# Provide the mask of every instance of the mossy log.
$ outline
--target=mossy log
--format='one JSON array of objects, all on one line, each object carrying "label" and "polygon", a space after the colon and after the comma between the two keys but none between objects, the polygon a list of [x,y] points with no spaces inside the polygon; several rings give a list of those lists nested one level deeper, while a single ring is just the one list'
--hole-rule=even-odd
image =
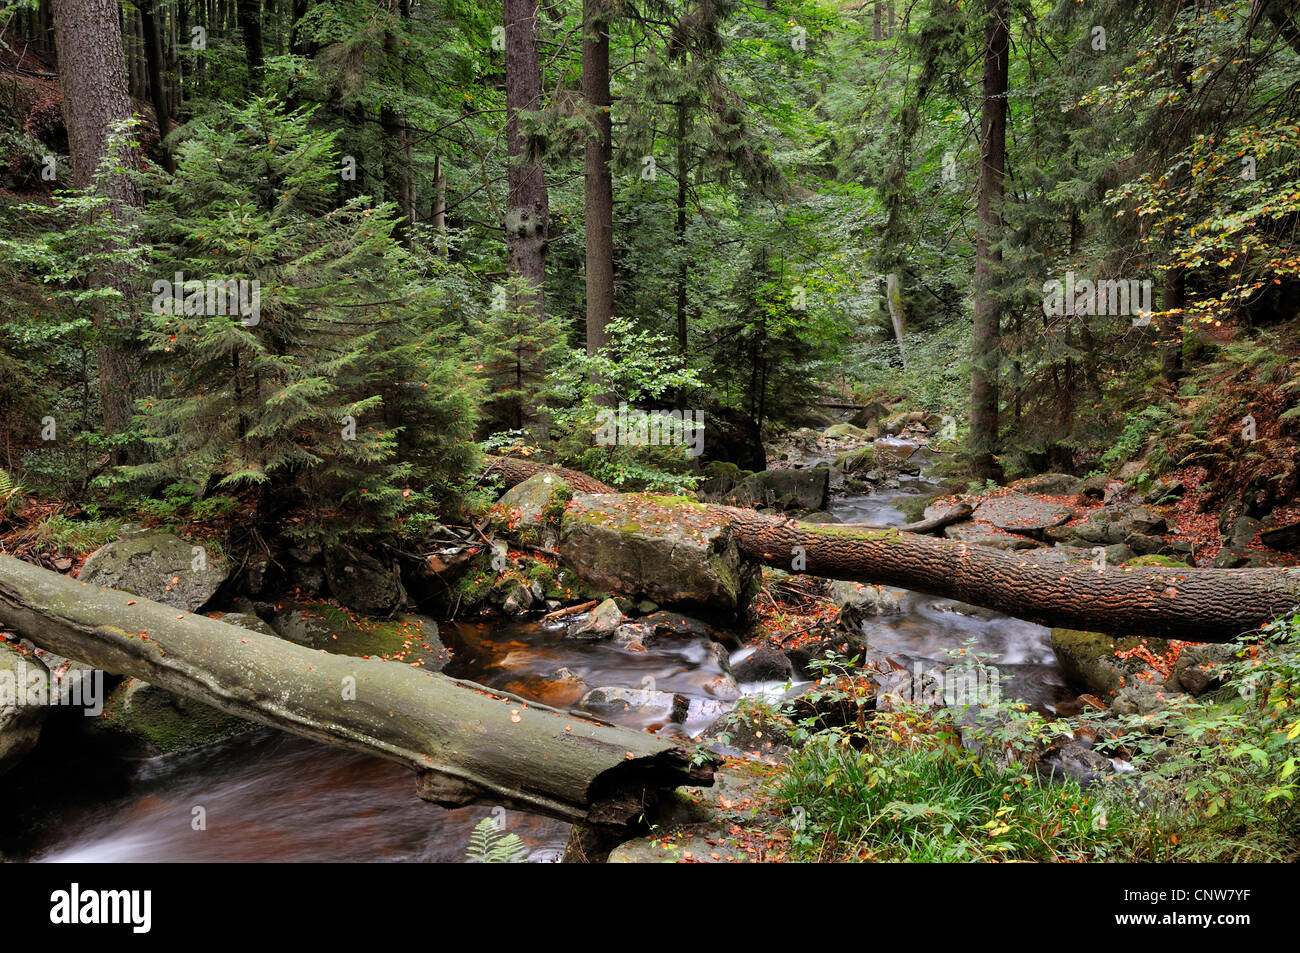
[{"label": "mossy log", "polygon": [[[909,527],[884,530],[846,524],[812,524],[735,507],[710,506],[709,520],[729,523],[738,548],[749,559],[777,568],[830,578],[890,585],[962,601],[1044,625],[1122,635],[1137,634],[1206,642],[1225,642],[1292,611],[1300,602],[1300,569],[1268,568],[1227,570],[1129,566],[1095,569],[1088,565],[1040,563],[1017,553],[907,532]],[[507,480],[526,479],[540,469],[537,463],[499,458],[493,465]],[[619,506],[617,494],[601,501],[606,510]],[[930,530],[937,522],[930,519],[912,526]],[[612,488],[586,478],[604,488],[587,492],[616,493]]]},{"label": "mossy log", "polygon": [[331,654],[113,590],[92,586],[7,556],[0,556],[0,623],[50,651],[114,673],[129,675],[236,715],[324,742],[381,756],[415,769],[419,796],[446,806],[480,803],[504,804],[603,829],[622,829],[632,825],[662,789],[711,784],[711,767],[694,765],[687,750],[654,736],[526,701],[516,696],[395,662]]}]

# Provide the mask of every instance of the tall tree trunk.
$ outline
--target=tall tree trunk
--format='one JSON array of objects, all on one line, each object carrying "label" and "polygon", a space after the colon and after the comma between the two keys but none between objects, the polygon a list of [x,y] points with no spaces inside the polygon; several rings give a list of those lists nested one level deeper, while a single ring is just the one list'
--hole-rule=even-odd
[{"label": "tall tree trunk", "polygon": [[900,284],[896,273],[890,273],[886,280],[886,295],[891,321],[897,342],[903,370],[907,370],[907,357],[905,341],[906,321],[901,292]]},{"label": "tall tree trunk", "polygon": [[164,62],[159,24],[155,15],[154,0],[137,0],[144,34],[144,48],[149,88],[159,135],[159,148],[163,164],[168,172],[175,172],[175,166],[169,149],[164,141],[170,131],[170,112],[167,92],[163,79]]},{"label": "tall tree trunk", "polygon": [[689,147],[687,135],[690,108],[684,99],[679,99],[676,106],[677,161],[676,165],[677,189],[677,210],[674,238],[678,261],[676,280],[676,318],[678,351],[684,356],[688,352],[687,293],[687,283],[688,269],[686,260],[685,241],[687,222]]},{"label": "tall tree trunk", "polygon": [[539,319],[544,315],[546,246],[548,237],[549,203],[543,163],[534,137],[526,137],[520,129],[519,112],[539,110],[541,103],[541,77],[538,48],[536,0],[504,0],[506,71],[507,137],[510,162],[508,170],[509,192],[506,231],[508,274],[528,280],[532,288],[531,301],[519,303],[530,307]]},{"label": "tall tree trunk", "polygon": [[[543,163],[535,137],[525,135],[520,125],[520,111],[537,111],[541,106],[541,73],[538,48],[537,0],[505,0],[504,11],[509,196],[505,227],[508,276],[528,282],[528,290],[516,296],[510,306],[528,322],[539,327],[545,316],[546,252],[549,222],[549,200]],[[536,352],[521,355],[521,375],[536,381],[545,375],[544,354]],[[535,428],[541,424],[535,408],[521,407],[522,423]]]},{"label": "tall tree trunk", "polygon": [[[72,163],[72,186],[81,189],[92,187],[96,171],[107,154],[112,126],[131,117],[118,6],[115,0],[52,0],[64,117]],[[104,430],[110,433],[123,429],[130,417],[133,362],[126,357],[126,349],[133,330],[125,304],[102,303],[96,307],[93,318],[98,336],[99,389]],[[104,182],[112,216],[123,217],[127,209],[140,206],[140,195],[131,177],[123,172],[109,172]],[[90,278],[97,286],[115,288],[127,302],[131,293],[129,273],[124,262]],[[128,169],[138,166],[138,158],[128,144],[119,144],[114,167]]]},{"label": "tall tree trunk", "polygon": [[443,162],[443,156],[435,156],[434,173],[434,194],[431,211],[431,222],[438,237],[438,253],[444,256],[449,255],[449,246],[446,231],[446,207],[447,185]]},{"label": "tall tree trunk", "polygon": [[611,122],[609,0],[583,0],[582,90],[585,106],[595,132],[585,143],[586,350],[592,355],[609,341],[607,326],[613,315],[614,301],[613,268],[612,178],[611,173],[612,143]]},{"label": "tall tree trunk", "polygon": [[260,0],[236,0],[236,14],[240,31],[243,37],[250,80],[250,84],[255,92],[260,91],[264,64],[264,50],[261,19],[261,7]]},{"label": "tall tree trunk", "polygon": [[[413,175],[411,166],[412,154],[409,126],[404,117],[389,101],[381,106],[380,124],[385,136],[385,176],[387,192],[397,203],[401,217],[395,236],[405,246],[410,248],[411,230],[415,220]],[[391,74],[395,73],[397,78],[388,84],[393,92],[401,92],[404,87],[404,69],[395,31],[385,30],[383,43],[384,57]],[[404,21],[409,15],[408,3],[395,4],[397,13]]]},{"label": "tall tree trunk", "polygon": [[1185,305],[1185,268],[1173,267],[1166,271],[1162,310],[1180,312],[1163,317],[1160,324],[1160,348],[1162,377],[1171,384],[1176,384],[1183,374],[1183,352],[1184,316],[1181,312]]},{"label": "tall tree trunk", "polygon": [[970,422],[970,450],[973,473],[979,478],[996,478],[1000,473],[995,456],[999,425],[999,381],[1001,304],[998,299],[1002,255],[997,245],[1001,235],[1001,208],[1004,180],[1009,54],[1009,32],[1006,0],[986,0],[981,124],[982,140],[978,186],[974,320],[972,340],[973,359]]}]

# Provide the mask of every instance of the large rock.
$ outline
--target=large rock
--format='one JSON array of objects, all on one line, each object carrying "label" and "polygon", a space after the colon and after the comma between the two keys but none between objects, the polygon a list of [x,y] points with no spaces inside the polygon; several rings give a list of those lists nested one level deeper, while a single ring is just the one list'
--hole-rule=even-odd
[{"label": "large rock", "polygon": [[825,506],[829,490],[830,470],[824,467],[797,469],[769,470],[753,474],[724,496],[725,502],[739,506],[765,507],[781,510],[819,510]]},{"label": "large rock", "polygon": [[29,699],[28,689],[33,679],[41,680],[47,693],[49,688],[49,670],[32,655],[24,655],[6,642],[0,641],[0,775],[6,773],[36,745],[48,708],[43,705],[26,704]]},{"label": "large rock", "polygon": [[573,627],[565,636],[573,639],[595,641],[610,638],[623,621],[623,613],[614,599],[606,599],[595,608],[584,620]]},{"label": "large rock", "polygon": [[708,508],[685,498],[643,494],[613,497],[578,493],[565,513],[562,537],[557,547],[563,559],[586,583],[602,591],[647,598],[663,606],[692,606],[728,613],[741,612],[757,588],[758,568],[741,557],[728,523],[717,524]]},{"label": "large rock", "polygon": [[983,522],[968,521],[945,527],[943,532],[946,538],[969,544],[1011,550],[1032,549],[1038,545],[1035,541],[1025,536],[1007,532]]},{"label": "large rock", "polygon": [[823,432],[823,436],[828,439],[839,440],[847,439],[861,441],[870,441],[879,436],[879,429],[868,430],[850,423],[839,423],[826,428]]},{"label": "large rock", "polygon": [[615,687],[600,687],[590,691],[580,700],[580,707],[597,715],[608,718],[634,711],[641,715],[679,721],[683,720],[689,703],[684,697],[665,692],[639,688]]},{"label": "large rock", "polygon": [[1180,653],[1173,670],[1173,679],[1181,689],[1194,697],[1219,686],[1222,680],[1223,666],[1236,661],[1236,647],[1230,644],[1212,644],[1186,645]]},{"label": "large rock", "polygon": [[1112,544],[1125,542],[1130,536],[1158,536],[1168,531],[1166,520],[1142,507],[1123,502],[1094,511],[1086,521],[1072,529],[1073,537],[1084,542],[1096,544]]},{"label": "large rock", "polygon": [[335,598],[344,605],[357,611],[372,615],[385,615],[404,603],[406,598],[399,576],[395,569],[386,567],[375,558],[353,547],[343,546],[325,552],[325,576]]},{"label": "large rock", "polygon": [[1084,483],[1082,479],[1068,474],[1058,473],[1045,473],[1020,481],[1014,487],[1022,493],[1058,496],[1071,496],[1080,494],[1083,490]]},{"label": "large rock", "polygon": [[539,472],[506,492],[494,509],[494,524],[498,529],[515,535],[522,541],[546,548],[554,547],[559,538],[564,511],[573,494],[568,484],[557,475]]},{"label": "large rock", "polygon": [[86,561],[79,575],[79,581],[96,586],[115,589],[189,611],[196,611],[210,599],[230,574],[229,564],[212,545],[187,541],[166,532],[144,532],[125,535],[95,551]]},{"label": "large rock", "polygon": [[976,508],[972,515],[974,520],[986,522],[1003,531],[1042,540],[1045,529],[1066,523],[1073,515],[1073,510],[1069,507],[1058,503],[1041,500],[1016,491],[985,499]]},{"label": "large rock", "polygon": [[877,458],[875,447],[865,446],[844,453],[837,458],[834,465],[836,469],[846,474],[861,471],[868,471],[876,468]]},{"label": "large rock", "polygon": [[371,619],[353,615],[329,603],[288,603],[280,605],[271,622],[272,627],[279,636],[295,643],[337,654],[366,658],[371,657],[417,663],[427,671],[440,671],[450,662],[451,652],[441,643],[437,621],[421,615],[401,613],[390,619]]},{"label": "large rock", "polygon": [[218,741],[255,729],[260,726],[207,705],[171,693],[136,678],[129,678],[110,694],[101,719],[94,719],[92,724],[96,730],[127,739],[146,754],[155,755],[187,750]]},{"label": "large rock", "polygon": [[1060,628],[1051,631],[1050,644],[1068,682],[1080,690],[1091,693],[1104,700],[1112,697],[1125,686],[1134,682],[1134,676],[1148,667],[1137,655],[1122,659],[1116,654],[1146,645],[1153,654],[1163,654],[1168,651],[1168,643],[1163,640],[1129,637],[1117,640],[1105,634]]},{"label": "large rock", "polygon": [[1264,545],[1277,550],[1292,550],[1300,546],[1300,520],[1289,524],[1272,528],[1265,531],[1260,535],[1260,540]]},{"label": "large rock", "polygon": [[760,647],[733,667],[732,674],[736,682],[788,681],[793,679],[794,674],[791,662],[783,652],[772,646],[766,645]]}]

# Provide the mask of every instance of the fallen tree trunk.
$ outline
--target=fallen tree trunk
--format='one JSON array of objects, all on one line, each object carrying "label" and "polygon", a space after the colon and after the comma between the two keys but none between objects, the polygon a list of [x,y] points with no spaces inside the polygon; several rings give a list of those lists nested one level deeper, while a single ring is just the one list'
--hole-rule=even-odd
[{"label": "fallen tree trunk", "polygon": [[606,830],[631,826],[661,789],[711,784],[711,767],[693,765],[687,751],[655,736],[529,702],[513,695],[394,662],[329,654],[110,589],[94,587],[7,556],[0,556],[0,622],[44,649],[196,699],[230,713],[324,742],[378,755],[415,769],[419,796],[448,807],[485,802],[505,804]]},{"label": "fallen tree trunk", "polygon": [[[711,512],[728,523],[741,554],[768,566],[830,578],[892,585],[1000,611],[1035,623],[1123,635],[1134,634],[1213,642],[1228,641],[1292,611],[1300,602],[1300,569],[1187,569],[1156,567],[1112,567],[1098,570],[1085,565],[1043,563],[1016,553],[906,532],[935,523],[932,519],[905,528],[875,529],[843,524],[811,524],[730,506],[709,506]],[[517,483],[543,468],[535,463],[513,460],[497,471]],[[603,509],[619,505],[616,497],[601,501]],[[585,478],[605,489],[593,492],[614,493],[610,487]]]}]

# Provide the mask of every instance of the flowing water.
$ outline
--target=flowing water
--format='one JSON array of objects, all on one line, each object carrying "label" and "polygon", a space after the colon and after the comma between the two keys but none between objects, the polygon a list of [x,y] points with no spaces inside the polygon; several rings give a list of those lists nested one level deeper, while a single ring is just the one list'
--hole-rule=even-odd
[{"label": "flowing water", "polygon": [[[41,745],[6,790],[6,812],[0,823],[0,858],[48,861],[457,861],[466,859],[473,828],[487,817],[522,840],[530,862],[556,861],[569,833],[566,823],[499,808],[443,809],[417,799],[410,771],[385,761],[265,729],[181,755],[136,761],[104,756],[73,732],[65,743]],[[691,702],[684,724],[636,709],[610,718],[631,727],[693,737],[730,705],[720,667],[706,635],[663,638],[637,653],[611,642],[586,643],[563,639],[562,630],[533,621],[486,618],[443,625],[443,639],[457,651],[449,672],[560,707],[573,705],[588,687],[648,688],[685,696]],[[868,622],[871,645],[907,661],[948,661],[948,654],[973,638],[1007,680],[1005,691],[1045,710],[1066,694],[1043,627],[947,600],[898,590],[903,612]],[[897,525],[907,521],[900,506],[906,496],[939,489],[921,475],[901,476],[894,487],[835,499],[829,509],[842,521]],[[912,457],[924,473],[928,458],[923,450]],[[746,692],[770,690],[773,686],[745,685]],[[900,449],[907,443],[895,440],[880,443]]]}]

